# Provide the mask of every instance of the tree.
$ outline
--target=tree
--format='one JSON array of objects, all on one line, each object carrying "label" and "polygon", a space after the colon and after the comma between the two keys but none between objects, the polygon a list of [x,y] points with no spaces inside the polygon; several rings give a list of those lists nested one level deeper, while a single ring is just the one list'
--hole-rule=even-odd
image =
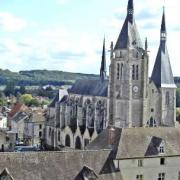
[{"label": "tree", "polygon": [[176,113],[176,120],[180,122],[180,108],[177,108]]},{"label": "tree", "polygon": [[0,98],[0,106],[3,106],[7,105],[7,101],[3,98]]},{"label": "tree", "polygon": [[9,81],[11,82],[8,82],[4,91],[5,95],[7,96],[14,95],[15,91],[15,83],[13,81]]},{"label": "tree", "polygon": [[21,95],[20,98],[20,102],[24,103],[25,105],[30,106],[30,104],[33,98],[31,94],[23,94],[25,95]]},{"label": "tree", "polygon": [[40,106],[40,101],[39,103],[38,99],[34,98],[30,101],[30,105],[29,103],[30,106],[35,106],[36,107]]},{"label": "tree", "polygon": [[26,89],[25,86],[20,86],[19,93],[21,94],[25,94],[26,93]]},{"label": "tree", "polygon": [[176,107],[180,107],[180,88],[177,88],[176,93]]}]

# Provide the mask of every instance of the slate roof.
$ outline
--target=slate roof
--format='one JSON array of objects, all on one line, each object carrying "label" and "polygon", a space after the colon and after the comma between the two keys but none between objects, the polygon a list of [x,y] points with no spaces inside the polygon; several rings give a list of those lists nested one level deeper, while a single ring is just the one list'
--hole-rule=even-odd
[{"label": "slate roof", "polygon": [[108,130],[105,130],[86,148],[91,150],[96,149],[111,149],[115,150],[115,158],[118,159],[138,158],[151,157],[156,157],[161,156],[163,155],[159,154],[158,148],[162,141],[164,142],[165,146],[165,151],[164,156],[180,156],[180,145],[179,141],[180,133],[180,128],[165,127],[149,128],[145,128],[142,127],[138,128],[132,128],[122,129],[116,128],[114,141],[111,146],[108,139]]},{"label": "slate roof", "polygon": [[0,176],[0,180],[14,180],[10,174],[7,168],[6,168],[1,172]]},{"label": "slate roof", "polygon": [[103,45],[102,58],[100,72],[100,77],[102,81],[106,79],[107,79],[106,72],[106,57],[105,42],[105,37],[104,40]]},{"label": "slate roof", "polygon": [[151,77],[151,79],[155,84],[158,88],[161,87],[165,86],[169,87],[168,86],[172,87],[176,87],[174,80],[172,71],[170,61],[168,52],[167,47],[165,43],[161,43],[159,48],[155,63]]},{"label": "slate roof", "polygon": [[55,108],[56,103],[59,102],[59,92],[58,92],[53,100],[49,105],[48,107],[53,108]]},{"label": "slate roof", "polygon": [[6,166],[14,180],[51,180],[49,179],[57,180],[73,180],[80,173],[84,166],[89,167],[98,177],[98,179],[109,180],[118,179],[122,180],[119,174],[102,174],[101,171],[109,155],[110,151],[108,150],[102,150],[100,151],[83,151],[49,152],[42,152],[10,153],[0,153],[0,172],[2,172]]},{"label": "slate roof", "polygon": [[[128,5],[128,12],[124,23],[122,29],[120,33],[114,49],[114,50],[121,49],[126,49],[128,47],[134,47],[138,49],[138,48],[143,49],[143,47],[141,41],[136,25],[134,18],[133,12],[134,14],[133,0],[129,0]],[[132,13],[129,13],[130,12]]]},{"label": "slate roof", "polygon": [[161,38],[161,40],[157,55],[155,63],[151,77],[151,79],[155,84],[158,87],[156,88],[163,87],[169,87],[176,88],[170,62],[170,60],[167,47],[166,44],[166,30],[165,17],[165,13],[163,12],[161,28],[161,35],[162,36],[162,34],[165,34],[165,37],[162,37]]},{"label": "slate roof", "polygon": [[98,96],[107,97],[108,93],[108,80],[100,81],[102,80],[78,80],[72,87],[69,91],[69,93],[76,94],[85,95],[94,96]]},{"label": "slate roof", "polygon": [[75,179],[76,180],[84,180],[84,176],[90,178],[88,177],[92,178],[96,178],[94,179],[98,178],[98,177],[94,171],[92,171],[94,170],[86,166],[84,166],[82,170],[80,172]]},{"label": "slate roof", "polygon": [[20,112],[16,114],[13,118],[14,121],[17,122],[22,121],[20,120],[24,120],[29,117],[28,116],[25,112]]}]

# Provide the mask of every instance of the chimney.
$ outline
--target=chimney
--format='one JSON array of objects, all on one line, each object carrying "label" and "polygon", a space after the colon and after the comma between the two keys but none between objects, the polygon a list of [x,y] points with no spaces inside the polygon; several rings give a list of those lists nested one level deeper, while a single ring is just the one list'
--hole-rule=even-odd
[{"label": "chimney", "polygon": [[107,128],[108,132],[108,144],[110,145],[114,145],[115,139],[115,128],[112,126],[110,126]]}]

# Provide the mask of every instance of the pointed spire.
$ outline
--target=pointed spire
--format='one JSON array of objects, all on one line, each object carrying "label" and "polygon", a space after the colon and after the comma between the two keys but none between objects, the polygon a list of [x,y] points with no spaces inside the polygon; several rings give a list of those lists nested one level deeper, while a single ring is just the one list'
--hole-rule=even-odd
[{"label": "pointed spire", "polygon": [[166,31],[166,27],[165,14],[165,7],[163,7],[163,13],[162,18],[161,29],[160,34],[161,32],[161,41],[166,41],[166,34],[167,36]]},{"label": "pointed spire", "polygon": [[148,43],[147,38],[146,36],[145,43],[145,51],[149,50],[148,49]]},{"label": "pointed spire", "polygon": [[171,67],[170,60],[167,47],[166,44],[166,29],[165,16],[165,12],[163,9],[163,13],[161,27],[161,39],[159,48],[156,59],[153,70],[151,77],[151,79],[155,84],[158,88],[161,87],[170,87],[175,88],[176,86],[174,82],[173,74],[172,71]]},{"label": "pointed spire", "polygon": [[135,23],[134,14],[134,9],[133,0],[128,0],[127,13],[127,15],[124,23],[120,33],[118,39],[114,48],[114,50],[123,49],[128,49],[126,48],[132,47],[138,49],[143,49],[140,37]]},{"label": "pointed spire", "polygon": [[106,79],[106,57],[105,44],[105,36],[104,38],[103,45],[102,58],[100,72],[100,77],[102,81]]},{"label": "pointed spire", "polygon": [[134,9],[133,0],[129,0],[128,3],[127,11],[128,15],[128,20],[132,25],[133,23],[133,19]]}]

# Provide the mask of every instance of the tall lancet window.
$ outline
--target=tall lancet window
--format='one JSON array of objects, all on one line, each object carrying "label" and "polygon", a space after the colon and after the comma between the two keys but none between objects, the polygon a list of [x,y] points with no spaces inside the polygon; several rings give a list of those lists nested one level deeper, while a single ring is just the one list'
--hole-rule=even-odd
[{"label": "tall lancet window", "polygon": [[121,64],[117,63],[117,78],[119,81],[120,77],[120,65]]},{"label": "tall lancet window", "polygon": [[140,79],[139,78],[139,67],[140,66],[136,65],[136,80]]},{"label": "tall lancet window", "polygon": [[123,63],[121,63],[121,71],[120,73],[121,75],[120,74],[121,78],[122,80],[123,72]]},{"label": "tall lancet window", "polygon": [[135,65],[133,65],[132,68],[132,80],[135,80]]},{"label": "tall lancet window", "polygon": [[170,97],[169,96],[169,92],[166,92],[166,102],[165,102],[167,106],[169,105]]}]

